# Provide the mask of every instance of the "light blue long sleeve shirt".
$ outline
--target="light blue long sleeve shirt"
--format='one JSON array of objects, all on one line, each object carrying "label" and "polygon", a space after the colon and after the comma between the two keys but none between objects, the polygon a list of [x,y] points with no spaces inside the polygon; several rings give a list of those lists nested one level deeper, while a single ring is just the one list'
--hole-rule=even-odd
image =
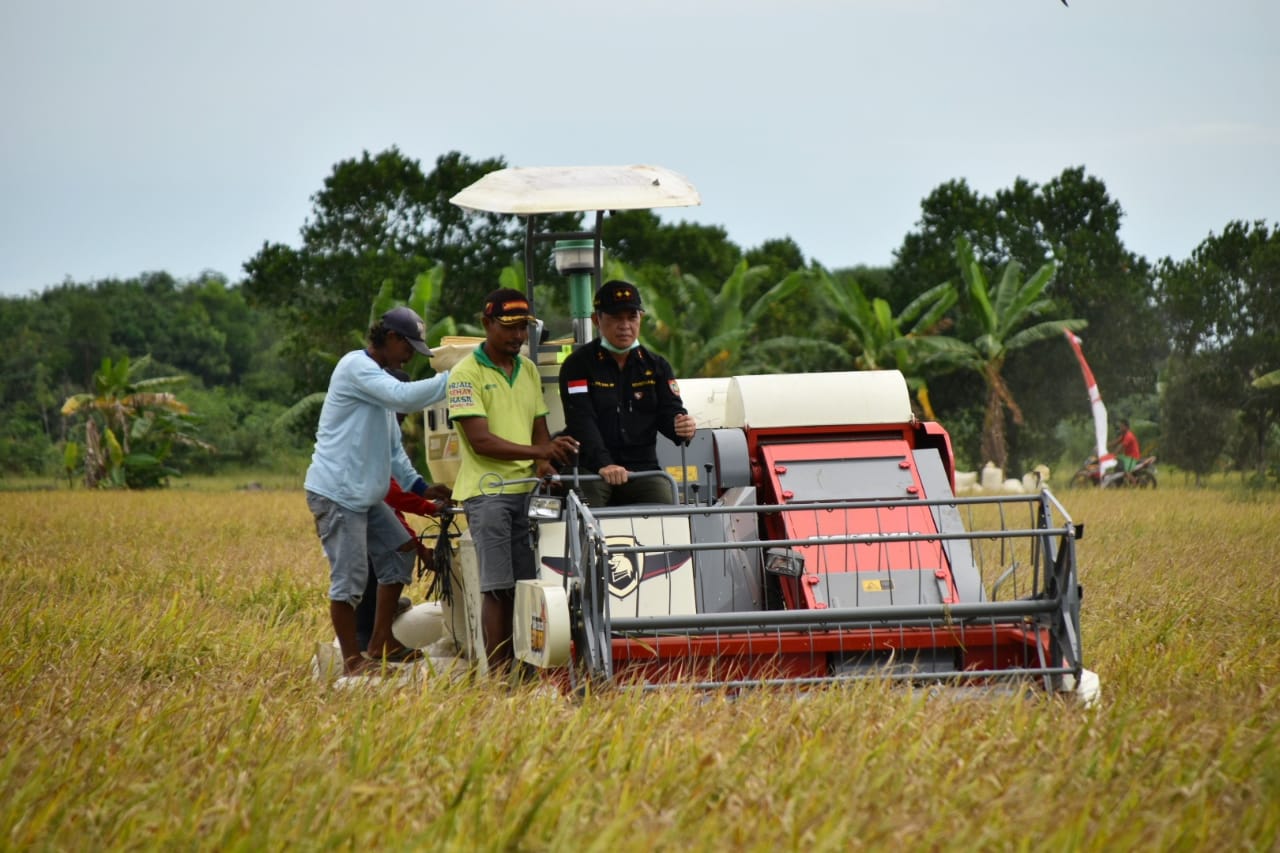
[{"label": "light blue long sleeve shirt", "polygon": [[395,412],[415,413],[443,399],[448,380],[448,372],[420,381],[402,382],[386,372],[362,349],[343,355],[332,373],[318,424],[315,447],[305,480],[305,488],[353,511],[364,512],[385,498],[392,475],[404,489],[409,489],[420,476],[401,445],[401,436]]}]

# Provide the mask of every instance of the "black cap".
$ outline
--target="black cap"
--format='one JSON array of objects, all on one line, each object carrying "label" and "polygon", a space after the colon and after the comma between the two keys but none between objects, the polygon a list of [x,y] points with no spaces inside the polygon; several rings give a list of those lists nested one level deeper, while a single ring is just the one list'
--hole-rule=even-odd
[{"label": "black cap", "polygon": [[530,322],[534,320],[528,299],[524,293],[510,288],[503,288],[492,292],[487,296],[482,314],[483,317],[493,319],[502,325],[512,326]]},{"label": "black cap", "polygon": [[644,311],[639,292],[631,283],[620,280],[612,280],[601,286],[597,291],[594,298],[593,304],[596,311],[611,314],[629,310]]},{"label": "black cap", "polygon": [[398,334],[410,343],[414,350],[425,356],[429,357],[433,354],[425,341],[425,324],[418,314],[410,308],[402,306],[386,311],[381,320],[383,327]]}]

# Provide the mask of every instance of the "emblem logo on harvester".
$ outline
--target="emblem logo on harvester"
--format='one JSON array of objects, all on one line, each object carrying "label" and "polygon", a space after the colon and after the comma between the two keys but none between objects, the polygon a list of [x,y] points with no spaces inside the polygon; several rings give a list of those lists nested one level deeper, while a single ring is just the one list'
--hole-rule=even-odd
[{"label": "emblem logo on harvester", "polygon": [[[610,553],[606,569],[609,588],[612,595],[617,598],[624,598],[636,590],[640,583],[651,578],[669,574],[691,560],[691,552],[683,550],[672,550],[653,553]],[[636,547],[642,545],[631,535],[606,536],[605,544],[610,549]],[[544,566],[561,575],[567,574],[565,557],[546,556],[541,559]]]},{"label": "emblem logo on harvester", "polygon": [[[620,598],[625,597],[638,587],[640,580],[640,571],[636,560],[639,555],[631,553],[625,554],[614,553],[610,555],[608,581],[610,589],[613,595]],[[635,544],[635,540],[631,537],[607,537],[606,544],[611,547],[627,547]]]}]

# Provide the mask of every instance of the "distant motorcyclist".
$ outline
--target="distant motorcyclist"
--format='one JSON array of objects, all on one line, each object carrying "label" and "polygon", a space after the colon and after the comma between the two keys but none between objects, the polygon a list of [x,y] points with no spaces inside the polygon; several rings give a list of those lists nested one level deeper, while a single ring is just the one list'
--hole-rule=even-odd
[{"label": "distant motorcyclist", "polygon": [[1110,443],[1109,448],[1115,451],[1117,463],[1124,472],[1127,480],[1132,481],[1132,472],[1141,459],[1141,452],[1138,440],[1132,431],[1128,419],[1121,418],[1118,422],[1120,431],[1116,438]]}]

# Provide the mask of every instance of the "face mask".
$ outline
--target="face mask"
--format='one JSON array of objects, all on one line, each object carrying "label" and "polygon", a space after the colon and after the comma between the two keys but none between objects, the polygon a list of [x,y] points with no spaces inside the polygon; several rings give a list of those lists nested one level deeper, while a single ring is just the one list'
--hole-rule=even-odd
[{"label": "face mask", "polygon": [[639,345],[638,339],[632,341],[630,345],[624,348],[620,348],[616,347],[609,342],[602,336],[600,339],[601,346],[608,351],[615,354],[624,354],[638,347]]}]

